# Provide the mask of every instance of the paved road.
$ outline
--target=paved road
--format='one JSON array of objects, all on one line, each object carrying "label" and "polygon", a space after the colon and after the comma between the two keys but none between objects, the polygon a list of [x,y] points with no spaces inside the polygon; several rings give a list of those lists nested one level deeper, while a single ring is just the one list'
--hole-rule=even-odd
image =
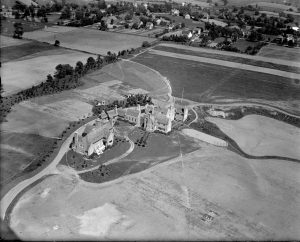
[{"label": "paved road", "polygon": [[[63,143],[57,155],[49,165],[47,166],[40,172],[34,176],[25,180],[21,182],[6,193],[4,197],[2,198],[0,202],[1,212],[1,218],[4,220],[6,212],[9,206],[18,194],[27,187],[29,186],[39,179],[47,175],[52,174],[57,174],[58,172],[56,168],[57,165],[60,161],[69,148],[69,146],[72,141],[73,136],[76,131],[80,131],[86,126],[84,125],[83,125],[71,134]],[[94,120],[93,120],[88,123],[90,123],[94,122]]]}]

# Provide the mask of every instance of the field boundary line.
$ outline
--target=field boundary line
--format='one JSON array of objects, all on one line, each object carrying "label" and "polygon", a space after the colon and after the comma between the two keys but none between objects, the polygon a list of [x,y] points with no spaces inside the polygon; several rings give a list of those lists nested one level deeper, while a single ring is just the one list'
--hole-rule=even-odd
[{"label": "field boundary line", "polygon": [[153,49],[148,52],[151,54],[170,57],[173,58],[188,60],[202,63],[206,63],[214,65],[223,66],[225,67],[238,69],[256,72],[272,75],[280,76],[292,79],[299,79],[300,81],[300,74],[284,71],[273,69],[262,67],[245,64],[236,62],[226,61],[223,60],[204,57],[194,56],[183,54],[174,53],[165,51],[155,50]]}]

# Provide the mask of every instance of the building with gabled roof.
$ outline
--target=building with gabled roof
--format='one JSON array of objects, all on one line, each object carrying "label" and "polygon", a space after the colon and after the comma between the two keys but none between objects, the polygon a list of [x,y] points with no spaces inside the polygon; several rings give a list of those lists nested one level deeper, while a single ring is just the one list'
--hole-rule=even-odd
[{"label": "building with gabled roof", "polygon": [[84,130],[81,135],[77,132],[75,132],[74,138],[71,146],[74,151],[83,155],[89,156],[95,153],[98,155],[102,154],[104,150],[108,147],[113,145],[114,137],[114,123],[111,121],[107,122],[97,119],[93,125],[87,124]]}]

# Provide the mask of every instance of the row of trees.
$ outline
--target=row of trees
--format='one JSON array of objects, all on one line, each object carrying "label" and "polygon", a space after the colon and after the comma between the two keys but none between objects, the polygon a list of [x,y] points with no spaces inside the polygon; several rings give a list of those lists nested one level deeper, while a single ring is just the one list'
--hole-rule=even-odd
[{"label": "row of trees", "polygon": [[162,37],[162,41],[171,41],[184,43],[188,42],[188,37],[184,35],[171,35],[169,36],[164,36]]},{"label": "row of trees", "polygon": [[102,57],[98,56],[96,60],[92,57],[88,57],[86,65],[79,61],[74,68],[68,64],[60,64],[55,67],[56,71],[53,77],[49,74],[45,82],[40,83],[40,84],[6,97],[1,97],[0,101],[0,105],[1,111],[0,122],[4,121],[6,116],[11,110],[12,106],[22,101],[35,97],[52,94],[77,87],[82,85],[80,78],[91,70],[99,69],[103,67],[104,65],[112,63],[118,60],[117,55],[109,53],[107,56]]},{"label": "row of trees", "polygon": [[134,107],[138,105],[144,106],[147,104],[153,104],[152,102],[152,98],[146,94],[135,94],[133,95],[129,95],[123,100],[116,100],[108,104],[104,105],[98,105],[98,101],[95,101],[94,105],[93,106],[92,111],[94,115],[99,115],[103,112],[102,111],[108,112],[106,111],[112,110],[116,107],[120,108]]}]

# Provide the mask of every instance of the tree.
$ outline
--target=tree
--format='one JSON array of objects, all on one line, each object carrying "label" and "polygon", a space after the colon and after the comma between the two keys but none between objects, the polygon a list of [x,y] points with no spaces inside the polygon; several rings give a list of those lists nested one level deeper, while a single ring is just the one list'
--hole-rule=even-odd
[{"label": "tree", "polygon": [[48,82],[48,83],[53,81],[53,78],[51,74],[49,74],[48,73],[46,82]]},{"label": "tree", "polygon": [[61,12],[61,14],[60,18],[63,19],[69,19],[71,16],[71,12],[70,7],[66,5]]},{"label": "tree", "polygon": [[59,47],[60,45],[60,41],[59,40],[55,40],[54,46]]},{"label": "tree", "polygon": [[14,23],[14,29],[15,27],[13,38],[15,38],[22,39],[23,31],[24,33],[22,23]]},{"label": "tree", "polygon": [[87,60],[87,67],[90,68],[94,68],[96,63],[95,59],[93,57],[89,57]]},{"label": "tree", "polygon": [[146,48],[151,46],[151,44],[147,41],[145,41],[141,44],[143,45],[141,46]]},{"label": "tree", "polygon": [[76,63],[75,72],[81,75],[83,71],[84,67],[83,63],[80,61],[79,61]]}]

